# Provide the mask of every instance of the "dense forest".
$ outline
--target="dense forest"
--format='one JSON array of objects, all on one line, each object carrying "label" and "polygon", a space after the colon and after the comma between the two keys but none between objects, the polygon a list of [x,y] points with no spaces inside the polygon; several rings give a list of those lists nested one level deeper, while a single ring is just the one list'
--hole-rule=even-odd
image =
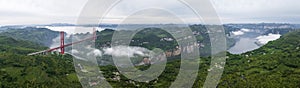
[{"label": "dense forest", "polygon": [[[296,31],[298,32],[293,32],[285,35],[281,38],[275,41],[273,41],[259,49],[239,55],[235,55],[228,53],[227,56],[228,56],[224,72],[220,81],[218,87],[224,88],[231,87],[237,88],[246,87],[272,87],[270,88],[279,87],[300,87],[300,64],[299,66],[300,60],[300,53],[296,53],[300,51],[300,31]],[[122,78],[118,81],[112,80],[108,80],[112,86],[117,87],[166,87],[170,86],[175,79],[178,73],[180,66],[180,60],[173,61],[169,61],[167,65],[165,71],[160,75],[158,79],[151,81],[147,83],[139,82],[132,82],[132,80],[127,79],[123,76],[119,76]],[[197,88],[202,87],[206,77],[209,70],[210,62],[210,58],[208,57],[206,58],[201,58],[200,69],[199,69],[197,81],[195,82],[194,87]],[[113,74],[113,72],[118,72],[116,68],[112,66],[104,66],[100,68],[104,71],[104,77],[113,79],[116,75]],[[146,69],[148,66],[141,66],[137,68]]]},{"label": "dense forest", "polygon": [[[162,30],[161,28],[153,27],[148,27],[150,28],[145,28],[134,35],[130,44],[130,46],[136,46],[143,47],[148,49],[159,48],[166,51],[172,51],[178,45],[175,39],[171,34],[166,31]],[[206,25],[190,25],[189,28],[193,33],[192,33],[195,37],[199,45],[200,55],[203,56],[207,56],[211,55],[210,44],[210,36],[208,31],[206,27]],[[115,30],[111,29],[105,29],[104,31],[98,32],[97,33],[96,47],[106,47],[110,46],[112,37],[114,36],[113,34]],[[235,39],[227,37],[226,38],[227,44],[227,48],[228,48],[232,47],[235,43],[236,42]],[[224,26],[225,34],[228,35],[229,35],[231,31],[233,31],[238,30],[238,29],[226,26]]]},{"label": "dense forest", "polygon": [[300,79],[299,81],[300,75],[300,54],[297,52],[300,52],[300,31],[295,31],[297,32],[292,32],[285,35],[280,38],[280,39],[270,42],[264,46],[256,50],[252,51],[239,55],[234,55],[228,54],[229,58],[227,60],[225,70],[220,83],[219,84],[220,87],[273,87],[271,88],[278,87],[300,87]]},{"label": "dense forest", "polygon": [[1,79],[0,86],[2,88],[12,88],[27,87],[34,88],[38,87],[42,88],[46,87],[50,88],[61,87],[59,88],[74,87],[81,87],[81,86],[75,73],[72,60],[72,56],[68,55],[57,55],[35,56],[27,56],[28,53],[34,52],[40,50],[46,49],[48,48],[36,43],[21,40],[17,40],[13,38],[4,36],[0,36],[0,46],[1,50],[0,55],[0,81]]},{"label": "dense forest", "polygon": [[[240,88],[241,87],[300,87],[300,53],[298,53],[300,50],[300,30],[283,35],[280,39],[270,42],[259,49],[238,55],[227,53],[227,60],[224,72],[218,86],[223,88],[230,87]],[[0,88],[30,87],[51,88],[82,87],[75,72],[74,66],[72,62],[72,56],[68,55],[47,55],[27,56],[28,52],[31,52],[45,49],[47,48],[40,44],[22,40],[18,40],[9,36],[0,36],[0,81]],[[170,86],[175,79],[179,71],[180,65],[180,59],[169,61],[168,60],[165,71],[156,79],[149,82],[138,82],[131,80],[120,74],[115,74],[119,71],[112,65],[100,66],[101,71],[103,71],[104,76],[109,83],[114,87],[153,87],[164,88]],[[208,72],[210,64],[210,57],[201,57],[200,66],[197,79],[193,86],[196,88],[202,87]],[[101,39],[105,39],[110,37],[113,30],[107,30],[103,32]],[[150,65],[144,65],[136,67],[142,70],[147,69]],[[105,43],[104,40],[99,42]],[[152,47],[151,45],[144,47]],[[144,38],[141,36],[137,36],[137,37]],[[121,79],[114,79],[117,77]]]}]

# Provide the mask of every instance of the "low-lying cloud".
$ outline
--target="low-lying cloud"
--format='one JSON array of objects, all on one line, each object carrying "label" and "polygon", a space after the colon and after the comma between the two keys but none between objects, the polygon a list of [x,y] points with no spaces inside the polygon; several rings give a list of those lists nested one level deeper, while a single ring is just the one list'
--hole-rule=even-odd
[{"label": "low-lying cloud", "polygon": [[236,36],[243,35],[246,33],[244,32],[250,32],[252,30],[248,29],[243,29],[245,28],[242,29],[237,31],[233,31],[232,34]]},{"label": "low-lying cloud", "polygon": [[266,44],[270,41],[273,41],[279,39],[281,35],[279,34],[273,34],[269,33],[271,34],[259,36],[256,38],[258,42],[262,44]]},{"label": "low-lying cloud", "polygon": [[120,57],[123,56],[134,57],[136,55],[144,56],[148,56],[149,54],[146,53],[150,51],[149,50],[145,48],[140,47],[126,46],[115,46],[117,47],[105,48],[103,49],[104,53],[104,54],[109,55]]},{"label": "low-lying cloud", "polygon": [[[88,46],[84,48],[90,52],[85,52],[87,53],[83,55],[91,56],[95,56],[110,55],[118,57],[122,57],[126,56],[127,57],[144,56],[150,56],[150,53],[151,51],[147,49],[142,47],[126,46],[119,46],[111,47],[100,49],[96,49],[89,46]],[[69,51],[73,54],[82,55],[84,52],[79,51],[75,49],[71,49],[73,50]]]}]

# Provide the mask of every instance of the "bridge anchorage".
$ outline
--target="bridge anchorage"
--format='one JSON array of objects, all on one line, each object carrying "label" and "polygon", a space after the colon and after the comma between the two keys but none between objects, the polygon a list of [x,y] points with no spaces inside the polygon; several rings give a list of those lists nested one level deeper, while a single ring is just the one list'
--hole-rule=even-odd
[{"label": "bridge anchorage", "polygon": [[96,29],[94,27],[93,29],[93,37],[88,38],[74,42],[66,44],[65,43],[65,37],[64,39],[65,35],[65,32],[63,31],[60,32],[60,46],[52,48],[49,49],[36,52],[34,52],[26,55],[32,56],[33,55],[46,55],[50,53],[51,54],[56,53],[54,52],[59,52],[56,50],[60,50],[59,54],[64,55],[65,53],[65,47],[66,47],[76,44],[86,41],[91,41],[91,39],[94,43],[97,37],[96,33]]}]

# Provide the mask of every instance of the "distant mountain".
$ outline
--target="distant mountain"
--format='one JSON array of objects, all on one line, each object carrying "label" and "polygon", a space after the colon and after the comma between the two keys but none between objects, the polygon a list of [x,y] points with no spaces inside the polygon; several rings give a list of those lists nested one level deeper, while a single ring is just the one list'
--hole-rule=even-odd
[{"label": "distant mountain", "polygon": [[52,23],[54,24],[42,25],[45,26],[77,26],[75,24],[63,23]]},{"label": "distant mountain", "polygon": [[275,29],[269,29],[265,31],[266,32],[262,34],[265,35],[267,35],[271,33],[274,34],[279,34],[283,35],[290,32],[295,31],[300,29],[286,28],[277,28]]},{"label": "distant mountain", "polygon": [[225,25],[237,28],[238,28],[242,29],[240,28],[253,29],[275,29],[282,28],[280,29],[289,28],[295,28],[295,25],[286,23],[256,23],[258,24],[250,23],[246,24],[248,23],[244,24],[225,24]]},{"label": "distant mountain", "polygon": [[52,44],[52,40],[57,37],[59,36],[59,32],[50,30],[51,29],[43,28],[29,27],[26,27],[22,28],[9,28],[1,32],[0,31],[0,35],[4,36],[8,36],[18,40],[24,40],[33,42],[44,45],[45,46],[50,46]]}]

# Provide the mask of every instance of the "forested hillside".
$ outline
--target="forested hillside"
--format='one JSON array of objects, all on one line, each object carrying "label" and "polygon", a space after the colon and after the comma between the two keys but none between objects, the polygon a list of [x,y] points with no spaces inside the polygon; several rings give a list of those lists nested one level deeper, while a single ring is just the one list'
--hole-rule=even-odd
[{"label": "forested hillside", "polygon": [[1,36],[8,36],[13,38],[17,40],[24,40],[33,42],[46,46],[50,46],[52,44],[52,40],[57,37],[59,36],[59,32],[50,30],[51,29],[43,28],[30,27],[26,27],[24,28],[9,28],[1,32],[0,33]]},{"label": "forested hillside", "polygon": [[[289,33],[284,36],[278,40],[271,42],[259,49],[239,55],[233,55],[228,53],[227,56],[228,56],[225,69],[219,84],[218,87],[225,88],[232,87],[236,88],[251,87],[268,87],[272,88],[283,87],[300,87],[300,64],[300,53],[298,53],[300,48],[300,33],[298,30],[297,32]],[[104,76],[109,79],[107,80],[115,87],[166,87],[170,86],[175,79],[178,73],[180,66],[180,61],[178,60],[168,62],[167,66],[165,70],[158,79],[151,81],[147,83],[139,82],[134,82],[128,79],[121,75],[119,80],[112,80],[119,75],[112,74],[118,71],[114,66],[104,66],[100,68],[104,71]],[[197,81],[195,82],[194,87],[197,88],[202,87],[208,72],[214,69],[209,69],[210,62],[210,58],[201,58],[200,69],[199,69]],[[146,69],[148,66],[139,66],[138,68],[142,69]]]},{"label": "forested hillside", "polygon": [[66,55],[63,56],[59,55],[34,56],[27,56],[27,54],[36,51],[46,49],[47,47],[34,43],[26,41],[21,40],[17,40],[13,38],[4,36],[0,36],[0,81],[0,88],[18,88],[23,87],[38,88],[36,87],[43,88],[45,87],[50,88],[54,88],[58,87],[62,88],[71,87],[81,87],[76,75],[74,69],[72,61],[72,56]]},{"label": "forested hillside", "polygon": [[[296,30],[295,32],[289,33],[283,36],[279,39],[271,42],[264,46],[256,50],[238,55],[227,54],[228,57],[223,75],[218,86],[222,88],[232,87],[236,88],[245,87],[300,87],[300,52],[300,32]],[[13,38],[2,36],[0,38],[1,49],[4,48],[0,54],[0,87],[47,87],[51,88],[55,87],[59,87],[63,88],[68,87],[81,87],[74,70],[71,56],[67,55],[57,55],[35,56],[28,56],[24,53],[28,50],[35,50],[44,49],[45,47],[32,43],[13,39]],[[100,66],[101,71],[103,71],[104,76],[109,83],[114,87],[154,87],[161,88],[170,86],[177,76],[180,66],[180,60],[168,61],[164,72],[156,79],[149,82],[136,82],[127,78],[122,75],[118,74],[118,70],[113,66],[109,65],[105,66]],[[209,69],[210,63],[210,57],[201,58],[200,67],[197,79],[194,85],[195,88],[202,87],[208,72],[214,69]],[[142,70],[147,69],[150,65],[145,65],[141,66],[136,67]],[[27,46],[31,44],[35,47]],[[17,52],[12,52],[15,48]],[[17,44],[13,43],[17,41]]]},{"label": "forested hillside", "polygon": [[295,31],[297,32],[292,32],[285,35],[280,38],[280,39],[270,42],[266,45],[256,50],[240,55],[229,55],[222,80],[219,85],[221,87],[269,87],[273,88],[278,87],[300,87],[300,52],[300,31]]}]

